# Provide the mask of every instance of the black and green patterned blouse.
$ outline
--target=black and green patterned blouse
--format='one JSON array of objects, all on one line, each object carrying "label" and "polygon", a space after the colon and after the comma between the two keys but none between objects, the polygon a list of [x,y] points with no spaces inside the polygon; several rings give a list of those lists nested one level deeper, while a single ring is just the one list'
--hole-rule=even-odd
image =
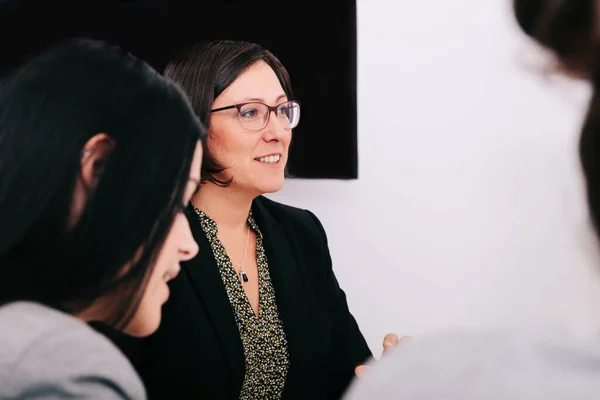
[{"label": "black and green patterned blouse", "polygon": [[194,207],[196,213],[213,251],[235,318],[240,334],[244,350],[246,373],[239,399],[280,399],[282,394],[289,366],[289,358],[286,339],[282,324],[277,307],[274,289],[272,284],[262,240],[262,235],[252,216],[252,211],[248,217],[248,224],[256,232],[256,252],[259,281],[259,317],[256,316],[242,286],[239,278],[221,242],[217,236],[217,224],[202,211]]}]

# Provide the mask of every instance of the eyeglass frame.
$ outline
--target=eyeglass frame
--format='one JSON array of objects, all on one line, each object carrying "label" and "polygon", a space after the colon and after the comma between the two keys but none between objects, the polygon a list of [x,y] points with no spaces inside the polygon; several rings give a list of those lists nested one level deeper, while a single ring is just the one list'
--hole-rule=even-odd
[{"label": "eyeglass frame", "polygon": [[[240,125],[245,129],[251,131],[258,131],[266,127],[269,122],[270,118],[271,112],[275,112],[277,116],[277,109],[284,104],[289,103],[293,103],[300,107],[300,103],[294,100],[289,100],[278,104],[274,106],[270,106],[264,103],[257,101],[253,101],[241,103],[233,105],[226,106],[215,109],[210,110],[211,113],[223,111],[230,109],[234,109],[234,108],[238,110],[238,118],[240,117],[241,109],[244,106],[250,104],[259,104],[263,105],[268,108],[267,118],[263,126],[257,130],[253,130],[246,128],[240,120]],[[294,129],[293,127],[289,129]]]}]

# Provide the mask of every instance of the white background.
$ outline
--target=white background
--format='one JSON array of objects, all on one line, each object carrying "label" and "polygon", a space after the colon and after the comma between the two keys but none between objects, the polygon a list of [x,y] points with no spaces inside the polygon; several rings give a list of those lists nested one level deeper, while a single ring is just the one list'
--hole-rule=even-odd
[{"label": "white background", "polygon": [[328,235],[336,274],[349,299],[350,307],[375,354],[379,356],[382,336],[390,331],[415,337],[451,329],[489,328],[528,324],[548,324],[580,334],[595,333],[600,327],[600,265],[595,238],[590,231],[577,152],[577,141],[589,90],[584,84],[554,78],[543,73],[542,52],[519,32],[513,18],[510,0],[402,1],[358,0],[358,76],[359,180],[353,181],[317,180],[288,180],[283,191],[268,196],[282,202],[312,210],[323,222]]}]

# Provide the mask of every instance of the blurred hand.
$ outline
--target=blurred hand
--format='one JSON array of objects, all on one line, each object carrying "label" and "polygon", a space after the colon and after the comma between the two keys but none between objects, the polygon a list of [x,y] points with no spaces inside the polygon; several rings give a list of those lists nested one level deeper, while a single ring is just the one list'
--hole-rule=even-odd
[{"label": "blurred hand", "polygon": [[[396,334],[391,333],[384,336],[383,342],[383,351],[382,355],[384,356],[395,349],[398,346],[412,341],[412,338],[408,336],[403,336],[399,339]],[[360,376],[370,367],[364,364],[356,367],[355,370],[355,375]]]}]

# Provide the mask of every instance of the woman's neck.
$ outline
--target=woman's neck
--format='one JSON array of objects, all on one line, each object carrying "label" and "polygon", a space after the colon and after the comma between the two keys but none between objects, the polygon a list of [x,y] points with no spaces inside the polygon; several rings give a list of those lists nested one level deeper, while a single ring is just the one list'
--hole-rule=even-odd
[{"label": "woman's neck", "polygon": [[209,182],[202,185],[199,191],[192,199],[192,204],[207,214],[210,218],[214,220],[219,229],[224,229],[228,231],[245,230],[252,202],[254,197],[241,193],[230,186],[228,187],[221,187]]}]

